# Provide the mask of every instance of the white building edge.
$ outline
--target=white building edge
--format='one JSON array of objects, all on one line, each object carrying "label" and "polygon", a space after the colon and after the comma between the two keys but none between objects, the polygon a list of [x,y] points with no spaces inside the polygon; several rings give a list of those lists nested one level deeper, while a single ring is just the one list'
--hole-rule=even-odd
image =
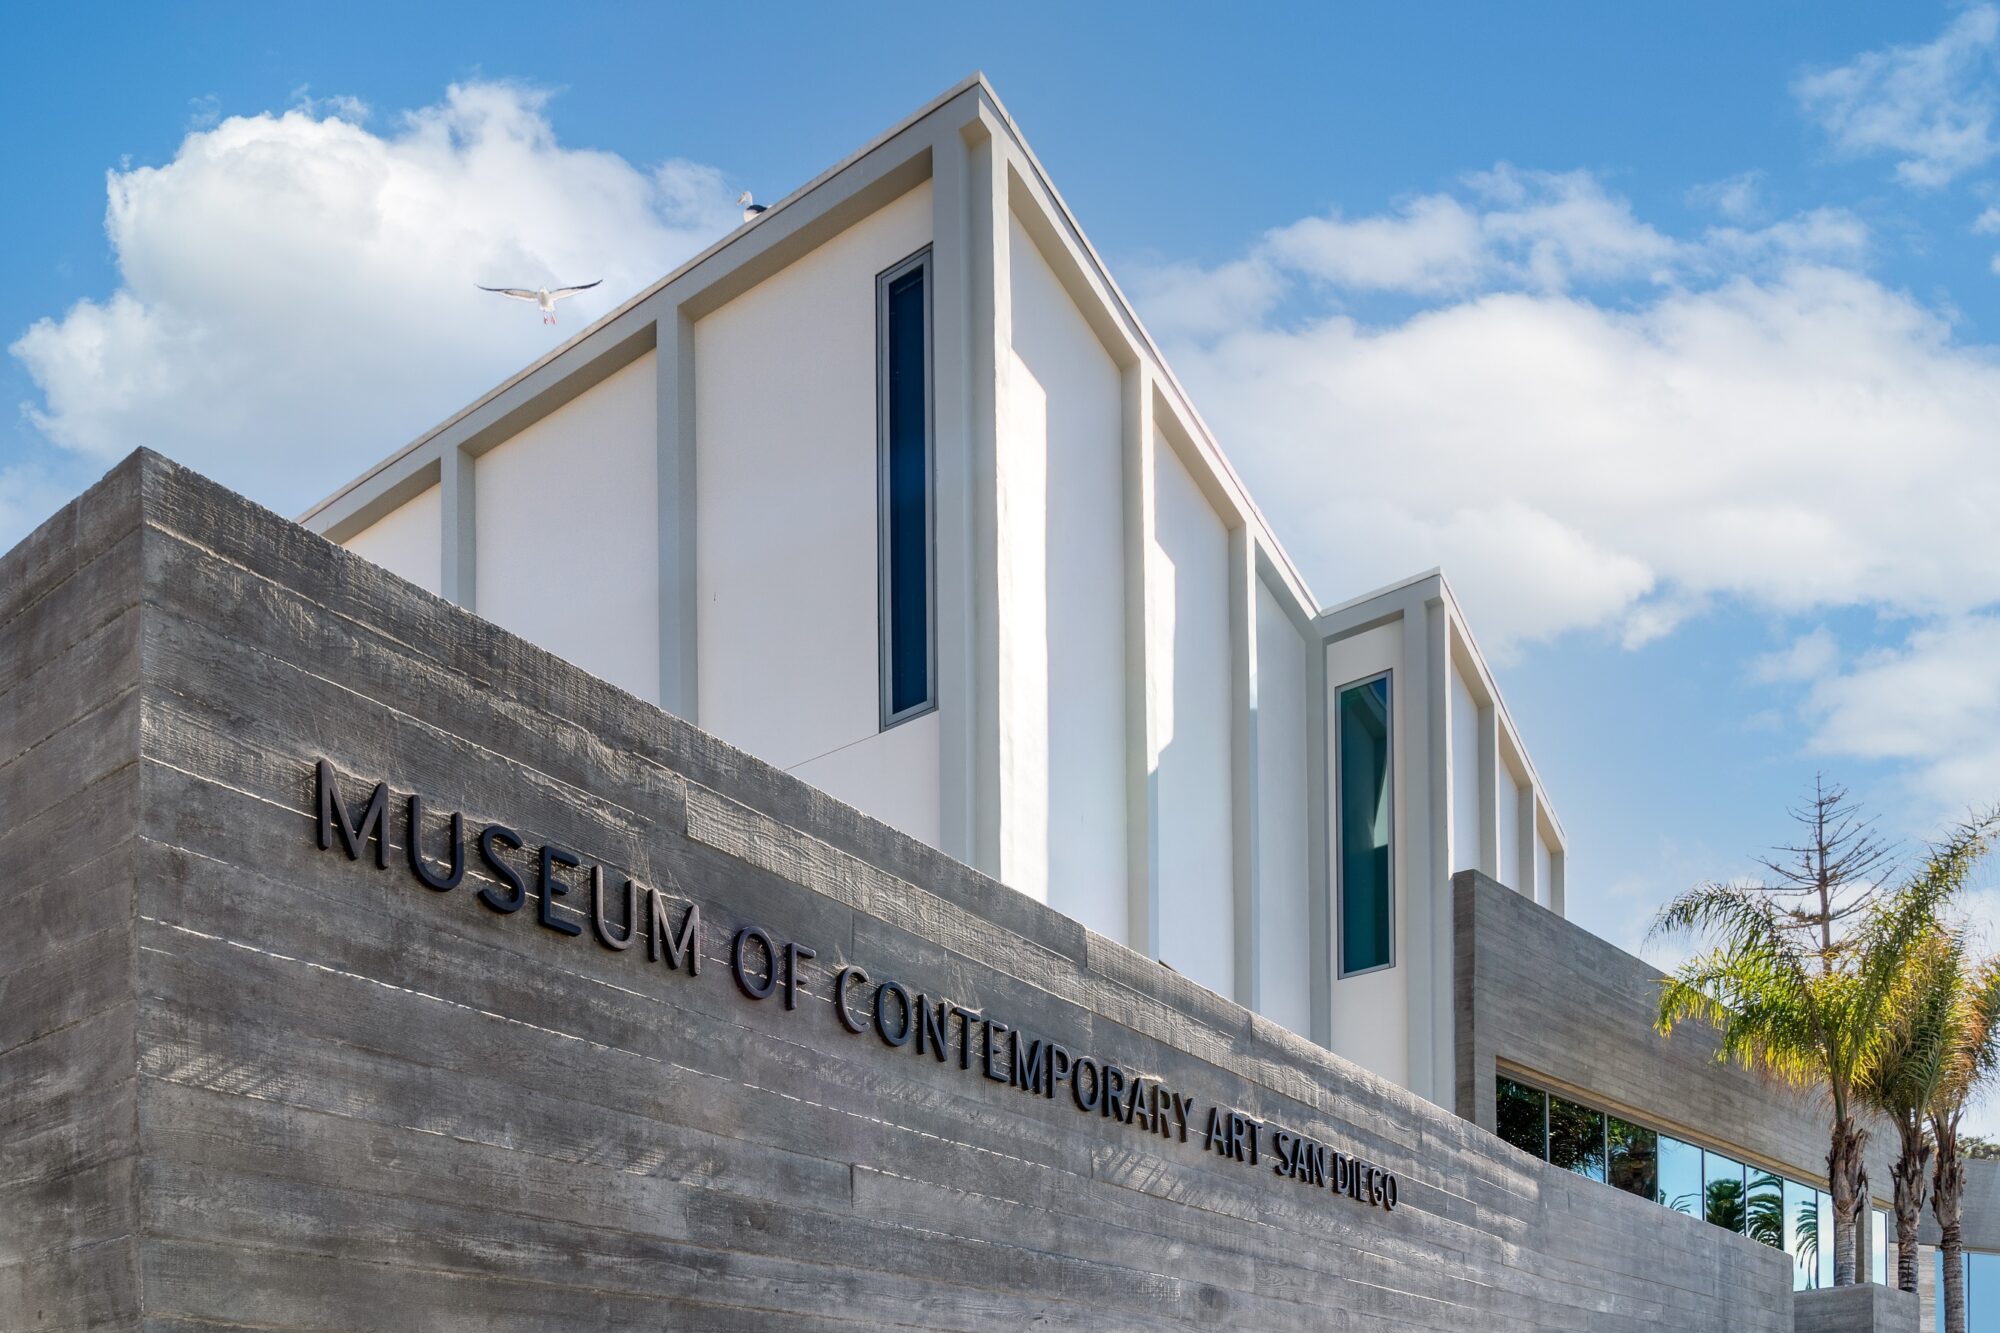
[{"label": "white building edge", "polygon": [[[306,525],[1397,1082],[1448,1106],[1453,1086],[1451,871],[1476,867],[1560,913],[1564,906],[1564,833],[1447,582],[1437,570],[1322,610],[989,84],[975,75],[312,509]],[[1387,681],[1387,787],[1379,783],[1381,685]],[[892,488],[927,505],[886,503]]]}]

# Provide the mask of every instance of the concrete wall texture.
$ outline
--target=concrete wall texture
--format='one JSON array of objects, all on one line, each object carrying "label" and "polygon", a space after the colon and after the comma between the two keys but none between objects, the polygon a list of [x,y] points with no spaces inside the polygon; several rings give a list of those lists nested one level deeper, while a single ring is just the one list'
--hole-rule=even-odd
[{"label": "concrete wall texture", "polygon": [[[1792,1320],[1781,1255],[1524,1158],[1478,1129],[503,631],[156,457],[140,454],[0,561],[0,845],[13,871],[0,886],[0,1200],[0,1328],[547,1329],[1057,1328],[1779,1330]],[[1080,1110],[1083,1074],[1043,1095],[1014,1086],[1006,1026],[1122,1069],[1134,1118]],[[1334,1149],[1361,1193],[1397,1182],[1393,1209],[1275,1172],[1278,1127]],[[902,1017],[890,980],[973,1013],[898,1046],[877,1033]],[[668,939],[617,949],[627,876],[660,893]],[[445,876],[453,812],[465,819],[465,876],[447,891],[421,885],[408,856],[410,794],[425,797],[418,865]],[[343,845],[376,780],[389,783],[385,841]],[[324,759],[345,801],[324,823],[315,763]],[[699,963],[673,952],[694,906]],[[594,925],[591,866],[602,868],[606,921]]]},{"label": "concrete wall texture", "polygon": [[[1668,1040],[1655,1033],[1659,970],[1480,874],[1456,874],[1455,967],[1459,1113],[1489,1130],[1495,1123],[1495,1077],[1508,1065],[1534,1082],[1695,1142],[1708,1144],[1804,1181],[1823,1181],[1828,1140],[1826,1110],[1815,1097],[1785,1089],[1761,1074],[1717,1061],[1719,1042],[1714,1033],[1689,1024]],[[1892,1185],[1889,1166],[1895,1148],[1893,1130],[1881,1123],[1872,1124],[1866,1167],[1877,1207],[1887,1207]]]}]

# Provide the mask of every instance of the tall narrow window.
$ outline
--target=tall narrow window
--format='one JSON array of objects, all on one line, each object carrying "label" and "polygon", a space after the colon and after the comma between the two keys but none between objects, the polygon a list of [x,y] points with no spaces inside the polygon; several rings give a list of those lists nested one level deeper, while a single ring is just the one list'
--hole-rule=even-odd
[{"label": "tall narrow window", "polygon": [[930,347],[929,250],[923,251],[878,277],[878,395],[881,723],[884,728],[935,707],[934,679]]},{"label": "tall narrow window", "polygon": [[1336,711],[1341,972],[1347,974],[1388,966],[1393,962],[1391,938],[1392,881],[1391,876],[1390,681],[1387,675],[1341,688]]}]

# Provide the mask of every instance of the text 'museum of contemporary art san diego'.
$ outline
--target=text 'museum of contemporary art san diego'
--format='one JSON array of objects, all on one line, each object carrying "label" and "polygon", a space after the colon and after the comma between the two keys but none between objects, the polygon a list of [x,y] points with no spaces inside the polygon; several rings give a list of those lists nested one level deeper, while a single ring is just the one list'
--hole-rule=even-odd
[{"label": "text 'museum of contemporary art san diego'", "polygon": [[[988,84],[970,79],[292,523],[152,454],[136,454],[0,561],[0,1103],[0,1328],[565,1329],[593,1328],[1918,1329],[1925,1303],[1883,1285],[1887,1133],[1872,1142],[1874,1283],[1828,1290],[1819,1109],[1715,1058],[1703,1031],[1655,1035],[1656,973],[1568,922],[1563,827],[1441,573],[1326,606],[1314,599]],[[1999,1297],[2000,1179],[1976,1174],[1967,1211],[1975,1322]]]}]

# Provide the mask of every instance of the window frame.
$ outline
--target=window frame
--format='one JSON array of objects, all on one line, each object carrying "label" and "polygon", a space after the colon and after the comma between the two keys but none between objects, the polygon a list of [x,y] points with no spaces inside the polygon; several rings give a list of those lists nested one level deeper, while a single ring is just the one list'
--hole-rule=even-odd
[{"label": "window frame", "polygon": [[[937,634],[935,381],[934,360],[934,270],[931,245],[927,245],[875,275],[876,344],[878,637],[878,733],[938,710]],[[926,687],[923,700],[896,710],[892,562],[893,553],[891,476],[890,293],[894,283],[914,272],[922,272],[924,440],[923,530]]]},{"label": "window frame", "polygon": [[[1333,693],[1332,768],[1335,925],[1334,948],[1338,981],[1389,970],[1397,967],[1396,838],[1396,724],[1397,688],[1394,682],[1394,668],[1387,668],[1337,685]],[[1340,741],[1341,713],[1340,702],[1345,693],[1379,681],[1388,682],[1387,744],[1383,779],[1388,789],[1388,812],[1389,882],[1385,912],[1387,923],[1387,960],[1361,968],[1347,968],[1345,955],[1346,913],[1345,853],[1342,824],[1342,747]]]}]

